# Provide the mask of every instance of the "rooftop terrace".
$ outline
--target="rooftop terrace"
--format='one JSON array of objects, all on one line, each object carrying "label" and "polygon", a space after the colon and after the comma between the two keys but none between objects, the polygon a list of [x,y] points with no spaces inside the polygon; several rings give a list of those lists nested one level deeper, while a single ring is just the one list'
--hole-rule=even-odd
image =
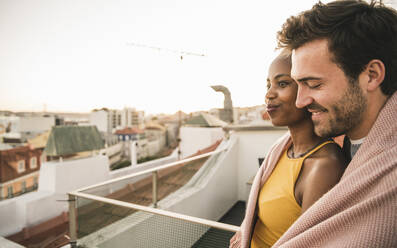
[{"label": "rooftop terrace", "polygon": [[[69,193],[71,200],[77,199],[77,203],[71,202],[70,209],[70,225],[72,245],[79,245],[87,247],[122,247],[126,245],[134,247],[227,247],[230,239],[239,228],[242,220],[250,186],[247,184],[258,169],[258,158],[263,157],[274,141],[284,133],[287,129],[277,129],[266,127],[233,128],[228,128],[229,138],[224,140],[213,152],[185,160],[157,167],[144,172],[89,187]],[[139,182],[133,179],[140,177]]]}]

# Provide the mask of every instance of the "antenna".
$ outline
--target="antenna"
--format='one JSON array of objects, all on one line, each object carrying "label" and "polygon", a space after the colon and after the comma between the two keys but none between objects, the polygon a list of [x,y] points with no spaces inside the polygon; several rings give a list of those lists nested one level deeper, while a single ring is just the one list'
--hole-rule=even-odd
[{"label": "antenna", "polygon": [[182,60],[184,55],[193,56],[198,56],[203,57],[207,55],[203,54],[202,54],[191,52],[176,50],[167,48],[163,48],[142,44],[131,42],[127,42],[126,44],[127,46],[131,46],[145,48],[152,49],[154,50],[167,52],[180,54],[181,61]]}]

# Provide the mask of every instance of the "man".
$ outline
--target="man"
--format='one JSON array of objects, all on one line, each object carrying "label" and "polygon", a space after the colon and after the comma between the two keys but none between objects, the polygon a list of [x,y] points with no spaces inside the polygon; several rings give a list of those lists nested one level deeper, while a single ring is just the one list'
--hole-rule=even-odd
[{"label": "man", "polygon": [[298,82],[297,108],[307,108],[311,113],[317,135],[334,137],[345,133],[351,144],[351,153],[352,159],[339,183],[321,198],[297,220],[275,245],[277,247],[397,247],[397,67],[397,11],[386,7],[380,3],[350,0],[332,2],[327,4],[317,3],[313,8],[287,20],[278,34],[279,46],[292,49],[292,64],[291,75]]}]

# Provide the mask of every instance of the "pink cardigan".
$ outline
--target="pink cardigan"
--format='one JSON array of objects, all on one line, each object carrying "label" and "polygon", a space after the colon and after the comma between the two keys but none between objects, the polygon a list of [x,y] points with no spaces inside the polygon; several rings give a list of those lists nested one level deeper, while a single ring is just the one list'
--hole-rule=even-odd
[{"label": "pink cardigan", "polygon": [[339,183],[321,198],[299,218],[273,247],[366,247],[397,247],[397,91],[389,99],[378,115],[377,119],[366,138],[347,168]]},{"label": "pink cardigan", "polygon": [[[322,197],[295,222],[273,247],[294,247],[298,248],[319,247],[397,247],[397,91],[389,99],[381,111],[376,121],[364,142],[349,165],[339,183]],[[230,247],[237,247],[248,248],[249,246],[257,209],[257,198],[260,189],[271,173],[281,154],[291,143],[290,137],[288,133],[278,140],[269,153],[254,180],[247,205],[245,217],[240,229],[241,239]]]}]

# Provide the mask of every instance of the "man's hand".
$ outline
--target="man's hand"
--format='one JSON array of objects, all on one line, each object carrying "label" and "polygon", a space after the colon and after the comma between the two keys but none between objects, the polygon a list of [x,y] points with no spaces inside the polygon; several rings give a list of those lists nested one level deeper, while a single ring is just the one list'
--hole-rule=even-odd
[{"label": "man's hand", "polygon": [[229,248],[240,248],[241,244],[241,232],[239,231],[230,239],[230,243]]}]

